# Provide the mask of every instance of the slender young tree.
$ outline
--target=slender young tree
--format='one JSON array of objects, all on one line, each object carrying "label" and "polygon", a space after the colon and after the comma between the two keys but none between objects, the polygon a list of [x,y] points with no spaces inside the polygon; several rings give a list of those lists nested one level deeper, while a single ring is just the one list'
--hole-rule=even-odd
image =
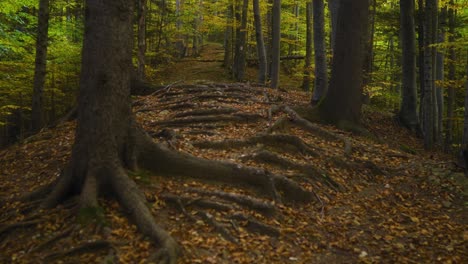
[{"label": "slender young tree", "polygon": [[38,131],[44,126],[43,92],[45,84],[46,71],[48,38],[49,16],[49,0],[39,0],[38,22],[36,44],[36,49],[35,66],[33,88],[32,106],[31,111],[32,115],[31,119],[32,129],[33,133]]},{"label": "slender young tree", "polygon": [[417,98],[416,75],[416,60],[415,39],[414,16],[414,1],[400,0],[400,27],[402,56],[402,87],[401,106],[399,114],[399,119],[402,124],[413,132],[419,132],[419,120],[417,112]]},{"label": "slender young tree", "polygon": [[259,0],[253,0],[253,7],[255,27],[256,32],[256,36],[257,54],[259,62],[258,73],[258,77],[257,79],[259,84],[265,84],[266,80],[267,70],[267,60],[263,34],[262,30],[261,15],[259,3]]},{"label": "slender young tree", "polygon": [[356,124],[360,123],[362,102],[361,100],[362,88],[362,72],[364,45],[366,30],[368,30],[368,24],[369,0],[341,0],[340,4],[336,36],[336,41],[332,66],[332,72],[330,86],[327,95],[319,106],[319,112],[321,117],[328,122],[339,123],[343,121],[349,123]]},{"label": "slender young tree", "polygon": [[280,51],[281,29],[281,0],[273,0],[272,15],[272,52],[271,75],[271,88],[276,89],[279,87],[280,61]]},{"label": "slender young tree", "polygon": [[145,78],[145,64],[146,42],[146,22],[147,4],[147,0],[138,0],[138,41],[138,65],[137,76],[140,80],[144,80]]},{"label": "slender young tree", "polygon": [[[442,83],[444,79],[444,65],[445,57],[443,49],[438,47],[436,57],[436,62],[435,79],[436,77],[435,89],[437,105],[436,128],[437,128],[435,132],[436,136],[435,137],[438,143],[442,143],[443,123],[444,101],[443,90]],[[440,12],[440,18],[439,20],[437,42],[441,44],[445,42],[446,19],[447,15],[447,10],[445,6]]]},{"label": "slender young tree", "polygon": [[[447,106],[447,122],[445,144],[445,148],[447,151],[451,149],[451,146],[453,142],[453,123],[455,103],[455,90],[452,82],[448,87]],[[455,42],[455,19],[454,0],[452,0],[448,3],[450,7],[448,11],[449,29],[449,34],[448,39],[450,43]],[[455,67],[456,55],[455,48],[453,45],[449,47],[448,57],[449,55],[448,72],[448,78],[450,81],[454,81],[456,77],[456,65]]]},{"label": "slender young tree", "polygon": [[313,37],[312,39],[313,32],[312,27],[313,29],[312,22],[312,14],[313,10],[312,1],[306,3],[306,51],[304,69],[304,76],[303,80],[302,87],[304,91],[310,91],[311,70],[312,54],[312,45]]},{"label": "slender young tree", "polygon": [[313,0],[313,15],[314,41],[315,63],[315,72],[314,91],[311,100],[311,104],[315,105],[325,96],[328,86],[327,66],[327,62],[325,44],[325,33],[324,26],[325,22],[324,15],[324,0]]},{"label": "slender young tree", "polygon": [[226,24],[224,40],[224,67],[231,71],[232,67],[232,63],[233,59],[232,57],[233,41],[233,33],[234,35],[233,25],[234,21],[233,20],[234,7],[232,2],[231,1],[233,0],[231,0],[228,5],[226,12]]}]

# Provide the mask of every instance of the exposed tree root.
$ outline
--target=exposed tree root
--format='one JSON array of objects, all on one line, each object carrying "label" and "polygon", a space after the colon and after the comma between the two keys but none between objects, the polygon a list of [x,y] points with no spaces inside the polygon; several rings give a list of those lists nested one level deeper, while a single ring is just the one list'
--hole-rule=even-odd
[{"label": "exposed tree root", "polygon": [[199,211],[201,212],[197,212],[197,216],[198,215],[206,222],[210,225],[213,226],[216,231],[221,234],[224,239],[233,243],[238,244],[238,239],[233,236],[228,230],[228,229],[221,224],[216,220],[214,216],[208,213]]},{"label": "exposed tree root", "polygon": [[218,115],[231,114],[237,112],[238,110],[234,108],[216,108],[214,109],[199,109],[186,112],[179,113],[174,115],[173,117],[175,118],[179,118],[193,116],[203,116]]},{"label": "exposed tree root", "polygon": [[224,122],[255,122],[262,118],[262,116],[257,114],[253,114],[239,113],[240,114],[228,115],[216,115],[198,116],[194,116],[187,118],[173,119],[155,122],[154,121],[153,125],[168,126],[174,126],[190,124],[201,123]]},{"label": "exposed tree root", "polygon": [[43,242],[37,246],[31,249],[28,253],[29,254],[40,251],[50,246],[58,241],[63,238],[67,236],[72,232],[75,227],[74,226],[70,226],[72,227],[67,228],[63,231],[51,237]]},{"label": "exposed tree root", "polygon": [[258,233],[269,236],[276,237],[280,236],[280,231],[277,229],[261,222],[246,216],[240,213],[238,213],[231,216],[231,219],[244,222],[244,228],[246,228],[249,232]]},{"label": "exposed tree root", "polygon": [[289,115],[289,120],[285,119],[280,119],[279,121],[269,128],[268,132],[270,133],[276,129],[283,128],[287,125],[285,123],[289,121],[293,124],[308,132],[329,140],[335,140],[342,141],[344,145],[344,151],[345,155],[350,155],[352,151],[352,146],[351,142],[347,138],[332,132],[326,130],[303,118],[296,112],[288,106],[275,106],[269,110],[269,114],[270,120],[272,114],[280,110],[284,112]]},{"label": "exposed tree root", "polygon": [[216,197],[233,202],[259,212],[270,216],[274,215],[276,210],[274,204],[266,201],[263,201],[259,199],[245,195],[230,193],[225,192],[221,191],[209,191],[197,188],[190,188],[186,191],[193,192],[203,195]]},{"label": "exposed tree root", "polygon": [[33,226],[42,222],[44,222],[44,220],[42,219],[35,219],[37,220],[32,220],[19,222],[10,224],[4,224],[4,225],[0,227],[0,240],[2,240],[5,234],[12,231],[12,230],[20,228],[24,228],[28,227]]},{"label": "exposed tree root", "polygon": [[303,141],[303,140],[296,136],[284,134],[276,134],[272,135],[266,134],[256,136],[243,140],[238,140],[232,139],[221,141],[204,141],[194,142],[193,145],[200,148],[225,149],[241,148],[244,147],[253,146],[257,144],[262,144],[272,148],[278,148],[284,151],[288,151],[294,153],[300,152],[305,155],[309,155],[314,157],[318,157],[319,155],[316,151]]},{"label": "exposed tree root", "polygon": [[338,192],[341,188],[341,185],[328,176],[328,173],[312,165],[308,165],[298,164],[291,161],[273,153],[265,150],[260,151],[252,154],[242,156],[241,159],[244,160],[252,160],[260,162],[267,163],[278,166],[283,168],[295,170],[300,172],[307,176],[324,183]]},{"label": "exposed tree root", "polygon": [[203,159],[184,153],[172,151],[162,145],[149,142],[141,144],[143,148],[138,155],[142,166],[160,175],[169,175],[189,177],[209,181],[229,183],[253,188],[265,195],[273,196],[273,192],[279,191],[287,201],[298,202],[311,202],[312,194],[304,189],[297,183],[284,176],[272,174],[266,171],[261,169],[245,167],[238,164]]},{"label": "exposed tree root", "polygon": [[163,199],[167,202],[170,203],[180,206],[181,204],[183,207],[196,206],[201,208],[210,209],[214,209],[220,211],[229,211],[235,209],[232,206],[227,204],[214,201],[208,199],[188,197],[189,196],[179,196],[171,194],[162,194],[161,197]]},{"label": "exposed tree root", "polygon": [[106,249],[109,249],[113,247],[112,244],[108,241],[104,240],[100,240],[98,241],[89,242],[83,243],[81,244],[76,247],[60,252],[55,252],[45,256],[43,259],[45,261],[52,261],[58,258],[62,258],[80,254],[98,251]]}]

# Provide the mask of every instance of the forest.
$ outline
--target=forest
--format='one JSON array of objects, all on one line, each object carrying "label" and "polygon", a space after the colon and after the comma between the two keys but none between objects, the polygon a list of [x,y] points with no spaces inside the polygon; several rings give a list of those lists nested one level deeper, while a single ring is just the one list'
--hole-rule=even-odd
[{"label": "forest", "polygon": [[468,16],[468,0],[144,0],[122,1],[100,0],[0,0],[0,263],[426,263],[468,263]]}]

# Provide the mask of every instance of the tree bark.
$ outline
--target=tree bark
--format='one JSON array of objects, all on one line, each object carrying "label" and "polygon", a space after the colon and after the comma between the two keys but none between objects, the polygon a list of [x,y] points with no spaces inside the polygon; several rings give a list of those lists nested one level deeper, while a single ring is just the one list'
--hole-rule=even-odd
[{"label": "tree bark", "polygon": [[312,30],[313,26],[312,25],[312,14],[313,10],[312,2],[307,2],[306,11],[306,52],[304,70],[304,75],[303,80],[302,87],[304,91],[310,91],[311,70],[312,52],[312,36],[313,32]]},{"label": "tree bark", "polygon": [[324,0],[313,0],[313,16],[314,38],[315,65],[315,72],[314,91],[311,100],[311,104],[315,105],[325,96],[328,86],[327,65],[325,45],[325,34],[324,25],[325,21],[324,16]]},{"label": "tree bark", "polygon": [[274,0],[272,10],[272,52],[271,75],[271,88],[276,90],[279,86],[280,62],[280,51],[281,29],[281,0]]},{"label": "tree bark", "polygon": [[414,1],[400,0],[400,28],[402,52],[402,87],[401,106],[399,114],[399,118],[403,125],[414,132],[419,132],[419,120],[417,112],[417,100],[416,77],[416,60],[415,39],[414,16]]},{"label": "tree bark", "polygon": [[369,4],[368,0],[342,0],[340,4],[334,56],[332,67],[332,73],[329,90],[327,95],[319,107],[320,116],[326,121],[336,123],[343,121],[353,124],[357,124],[360,122],[362,105],[361,96],[363,53],[365,39],[363,37],[367,29],[368,21]]},{"label": "tree bark", "polygon": [[234,32],[233,29],[233,18],[234,8],[232,3],[230,2],[227,8],[226,13],[226,26],[225,30],[224,51],[225,49],[224,57],[223,62],[224,60],[224,67],[231,71],[232,68],[232,59],[233,61],[232,55],[233,41],[233,37],[232,37]]},{"label": "tree bark", "polygon": [[259,0],[253,0],[253,6],[254,18],[256,34],[257,54],[259,62],[258,73],[258,77],[257,79],[259,84],[265,84],[266,80],[267,68],[267,61],[266,52],[262,30],[261,15],[259,3]]},{"label": "tree bark", "polygon": [[340,0],[328,0],[328,5],[330,16],[331,25],[330,40],[331,50],[333,51],[335,46],[336,40],[337,23],[338,19],[338,12],[340,4]]},{"label": "tree bark", "polygon": [[434,43],[434,19],[433,15],[436,8],[436,4],[434,0],[426,0],[424,28],[424,96],[422,104],[423,104],[423,117],[424,121],[423,125],[424,139],[424,145],[426,149],[432,149],[434,145],[435,111],[436,101],[435,101],[434,72],[434,65],[435,59],[434,48],[429,47]]},{"label": "tree bark", "polygon": [[145,64],[146,42],[146,22],[147,4],[147,0],[139,0],[138,3],[138,66],[137,75],[140,80],[144,80],[145,78]]},{"label": "tree bark", "polygon": [[[455,64],[456,58],[455,48],[451,45],[449,48],[449,53],[448,78],[450,82],[448,89],[447,110],[447,122],[445,144],[445,148],[447,151],[450,150],[453,142],[453,128],[455,101],[455,89],[453,82],[456,77],[456,68]],[[449,27],[449,43],[455,43],[455,18],[454,1],[452,0],[450,2],[450,7],[448,11]]]},{"label": "tree bark", "polygon": [[248,5],[248,0],[243,0],[242,8],[240,13],[236,11],[236,17],[241,21],[241,25],[238,29],[236,36],[236,47],[234,59],[234,67],[233,71],[235,79],[242,82],[245,78],[246,57],[247,47],[247,27]]},{"label": "tree bark", "polygon": [[[435,87],[436,91],[437,110],[436,123],[437,124],[435,134],[436,134],[435,138],[438,143],[442,143],[443,123],[444,102],[443,91],[443,87],[442,83],[444,80],[444,68],[445,52],[440,48],[438,48],[436,56],[436,71],[435,75],[436,79]],[[440,17],[439,21],[437,42],[441,44],[445,43],[445,33],[447,10],[446,8],[443,8],[440,13]]]},{"label": "tree bark", "polygon": [[49,0],[39,0],[38,24],[36,42],[36,48],[35,67],[33,87],[32,110],[31,108],[32,114],[31,120],[32,124],[32,131],[35,132],[39,131],[44,125],[44,119],[43,92],[45,83],[46,71],[48,38],[49,16]]}]

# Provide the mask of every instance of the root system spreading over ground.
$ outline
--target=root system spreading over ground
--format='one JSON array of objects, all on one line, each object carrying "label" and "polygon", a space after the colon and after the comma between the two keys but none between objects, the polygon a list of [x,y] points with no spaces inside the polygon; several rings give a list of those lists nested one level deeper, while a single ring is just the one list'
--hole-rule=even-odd
[{"label": "root system spreading over ground", "polygon": [[[195,81],[184,80],[149,95],[135,98],[134,111],[141,126],[158,142],[170,149],[210,160],[222,161],[231,170],[229,175],[221,176],[208,169],[194,177],[188,172],[168,176],[142,171],[128,172],[144,192],[149,207],[157,223],[171,233],[183,249],[180,263],[346,263],[353,262],[376,263],[463,263],[468,261],[468,243],[466,191],[466,177],[454,165],[450,157],[440,153],[423,151],[421,142],[395,123],[391,115],[365,108],[363,124],[370,133],[364,136],[340,130],[334,127],[310,122],[300,117],[294,110],[296,106],[308,104],[309,95],[305,93],[274,91],[247,83]],[[153,259],[151,248],[157,247],[139,233],[117,202],[103,197],[100,201],[102,212],[77,211],[77,202],[72,199],[54,209],[43,211],[37,209],[40,200],[33,202],[2,202],[0,213],[0,263],[138,263]],[[21,143],[0,151],[0,195],[3,201],[11,201],[55,180],[69,159],[73,140],[74,122],[68,122],[43,131]],[[212,55],[217,49],[210,49]]]}]

